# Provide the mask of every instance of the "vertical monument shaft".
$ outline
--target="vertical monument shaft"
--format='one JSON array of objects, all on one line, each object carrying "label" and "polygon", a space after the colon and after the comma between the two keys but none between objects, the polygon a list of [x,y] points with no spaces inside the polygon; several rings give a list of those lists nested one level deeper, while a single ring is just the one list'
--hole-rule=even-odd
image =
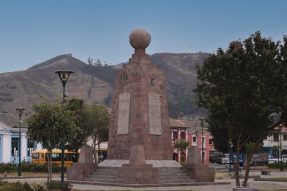
[{"label": "vertical monument shaft", "polygon": [[114,86],[112,106],[112,112],[109,133],[108,159],[129,159],[132,146],[137,145],[143,146],[145,158],[147,160],[168,160],[172,159],[172,151],[168,121],[168,111],[166,95],[166,88],[164,75],[157,67],[153,65],[149,56],[145,52],[145,48],[150,44],[150,34],[143,30],[139,29],[133,31],[130,35],[130,44],[135,48],[135,52],[132,56],[128,63],[123,65],[122,68],[117,71]]}]

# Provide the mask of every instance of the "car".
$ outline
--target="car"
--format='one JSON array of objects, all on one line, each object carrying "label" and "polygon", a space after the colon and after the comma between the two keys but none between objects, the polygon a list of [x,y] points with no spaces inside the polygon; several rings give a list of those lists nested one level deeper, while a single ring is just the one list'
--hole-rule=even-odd
[{"label": "car", "polygon": [[217,151],[210,151],[209,160],[211,163],[221,163],[221,159],[223,155],[223,154]]},{"label": "car", "polygon": [[229,158],[229,154],[227,152],[226,155],[225,153],[221,159],[221,164],[229,164],[230,162]]},{"label": "car", "polygon": [[283,163],[287,163],[287,155],[283,154],[285,155],[282,155],[282,161]]},{"label": "car", "polygon": [[269,156],[268,163],[269,164],[279,163],[277,162],[280,160],[277,160],[279,159],[272,156]]},{"label": "car", "polygon": [[[228,164],[232,163],[233,165],[233,162],[236,162],[236,154],[233,154],[225,153],[222,158],[221,161],[222,164]],[[239,165],[242,166],[243,166],[244,162],[243,154],[239,154]]]}]

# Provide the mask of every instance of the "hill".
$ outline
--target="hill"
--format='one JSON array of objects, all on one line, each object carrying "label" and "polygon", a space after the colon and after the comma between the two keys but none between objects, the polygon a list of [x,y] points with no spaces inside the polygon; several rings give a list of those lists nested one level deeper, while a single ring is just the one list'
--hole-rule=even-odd
[{"label": "hill", "polygon": [[[95,64],[87,64],[75,58],[70,54],[63,54],[41,63],[23,71],[4,73],[0,74],[0,120],[12,125],[17,125],[17,119],[16,108],[21,107],[26,108],[25,114],[30,115],[33,104],[46,100],[53,101],[61,99],[62,85],[55,71],[68,69],[74,72],[70,77],[66,89],[69,97],[75,97],[84,99],[86,103],[104,103],[108,104],[111,100],[111,96],[112,85],[116,69],[120,65],[114,66],[99,63]],[[175,116],[186,115],[190,116],[201,115],[202,111],[197,108],[194,102],[192,90],[196,84],[195,65],[202,64],[209,54],[205,53],[188,53],[184,54],[164,53],[159,54],[155,54],[151,56],[152,62],[156,65],[165,73],[167,80],[169,107],[170,115]]]}]

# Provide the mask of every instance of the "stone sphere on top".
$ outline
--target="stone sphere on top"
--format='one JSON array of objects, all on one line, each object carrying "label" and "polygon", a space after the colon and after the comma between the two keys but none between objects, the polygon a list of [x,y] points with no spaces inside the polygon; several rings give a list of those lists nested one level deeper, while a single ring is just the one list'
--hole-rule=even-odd
[{"label": "stone sphere on top", "polygon": [[149,33],[146,31],[142,29],[135,29],[130,33],[129,37],[129,41],[131,45],[134,49],[144,49],[148,47],[151,41],[151,37]]}]

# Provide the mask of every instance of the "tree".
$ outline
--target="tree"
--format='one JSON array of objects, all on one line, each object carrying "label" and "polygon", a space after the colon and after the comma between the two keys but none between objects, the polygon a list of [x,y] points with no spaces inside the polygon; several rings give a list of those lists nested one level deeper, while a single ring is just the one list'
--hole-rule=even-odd
[{"label": "tree", "polygon": [[[95,162],[99,162],[97,157],[101,150],[100,148],[100,144],[108,140],[108,136],[109,130],[108,131],[109,117],[109,113],[107,107],[103,105],[93,104],[92,105],[86,106],[85,109],[85,113],[83,121],[83,127],[84,125],[86,129],[88,129],[92,128],[91,136],[93,152],[94,156]],[[98,148],[98,152],[96,151]]]},{"label": "tree", "polygon": [[[232,142],[233,148],[236,153],[236,159],[234,165],[235,172],[236,186],[240,186],[239,173],[239,153],[244,150],[244,145],[254,143],[253,151],[250,152],[247,158],[247,163],[244,181],[242,185],[246,187],[249,173],[251,159],[254,152],[272,130],[274,120],[271,114],[275,112],[273,95],[274,77],[275,73],[279,49],[278,43],[273,42],[270,38],[263,38],[260,32],[256,32],[243,41],[235,41],[231,42],[227,50],[218,49],[217,53],[211,56],[201,67],[197,66],[197,74],[198,82],[196,90],[199,105],[207,109],[209,113],[208,118],[210,128],[214,136],[214,141]],[[220,134],[214,132],[222,132],[229,137],[224,140]]]},{"label": "tree", "polygon": [[[174,143],[174,148],[178,149],[180,152],[181,153],[182,153],[186,154],[184,152],[189,145],[189,142],[183,139],[178,139],[180,140],[176,140]],[[181,162],[185,162],[186,158],[186,156],[184,155],[185,156],[181,156],[180,161]]]},{"label": "tree", "polygon": [[[75,119],[75,124],[77,127],[74,133],[74,135],[68,143],[67,148],[76,151],[74,152],[78,152],[81,147],[86,143],[88,139],[91,135],[94,128],[93,126],[86,125],[87,123],[87,117],[85,116],[89,115],[87,112],[87,106],[85,105],[83,100],[74,98],[66,101],[66,105],[67,109],[74,113]],[[93,117],[89,119],[93,120]]]},{"label": "tree", "polygon": [[284,36],[283,41],[280,45],[280,52],[277,59],[277,63],[275,67],[275,72],[274,76],[275,76],[273,83],[274,84],[273,91],[274,94],[271,96],[276,97],[276,104],[277,112],[279,115],[280,120],[278,120],[276,125],[282,124],[286,126],[287,120],[287,36]]},{"label": "tree", "polygon": [[44,148],[47,148],[49,152],[49,164],[48,162],[49,175],[51,181],[51,152],[53,148],[59,148],[62,143],[66,143],[70,141],[73,136],[77,128],[75,124],[75,117],[74,113],[66,109],[66,106],[60,103],[54,103],[42,102],[42,103],[34,105],[33,108],[34,113],[27,119],[28,129],[28,133],[29,138],[35,141],[42,143]]}]

